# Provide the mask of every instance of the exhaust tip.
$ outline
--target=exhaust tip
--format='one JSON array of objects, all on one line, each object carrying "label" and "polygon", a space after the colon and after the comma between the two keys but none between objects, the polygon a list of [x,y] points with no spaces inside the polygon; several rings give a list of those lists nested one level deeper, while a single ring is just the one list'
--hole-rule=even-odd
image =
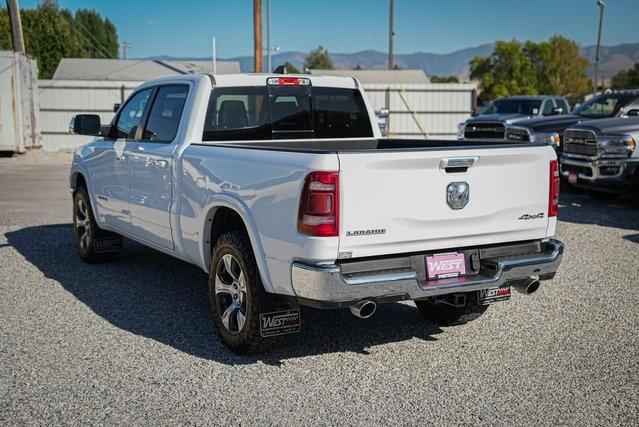
[{"label": "exhaust tip", "polygon": [[371,317],[375,313],[377,304],[371,300],[363,300],[349,307],[352,314],[357,317],[364,319]]},{"label": "exhaust tip", "polygon": [[526,294],[530,294],[529,295],[537,291],[540,285],[540,281],[538,280],[532,280],[528,285],[526,288]]},{"label": "exhaust tip", "polygon": [[523,294],[528,295],[532,294],[537,291],[540,286],[540,282],[539,280],[535,278],[531,278],[530,281],[517,285],[513,287],[519,292]]}]

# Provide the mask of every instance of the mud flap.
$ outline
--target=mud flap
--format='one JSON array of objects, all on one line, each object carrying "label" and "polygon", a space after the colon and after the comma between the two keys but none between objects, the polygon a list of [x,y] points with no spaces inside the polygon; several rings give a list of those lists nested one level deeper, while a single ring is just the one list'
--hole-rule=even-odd
[{"label": "mud flap", "polygon": [[478,290],[478,304],[482,305],[486,305],[497,302],[509,300],[511,296],[511,287],[505,287],[501,288],[497,288]]},{"label": "mud flap", "polygon": [[122,249],[123,243],[122,236],[114,235],[116,236],[101,237],[97,237],[94,241],[94,253],[111,253],[116,252]]},{"label": "mud flap", "polygon": [[299,308],[297,309],[287,310],[265,313],[260,314],[260,333],[262,337],[269,337],[299,332],[301,329],[301,318]]}]

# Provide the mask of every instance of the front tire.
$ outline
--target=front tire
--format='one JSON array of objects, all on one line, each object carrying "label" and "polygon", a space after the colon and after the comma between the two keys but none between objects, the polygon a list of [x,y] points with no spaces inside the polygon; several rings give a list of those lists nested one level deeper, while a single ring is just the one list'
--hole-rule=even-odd
[{"label": "front tire", "polygon": [[415,301],[415,304],[423,316],[434,323],[440,326],[455,326],[464,324],[477,319],[487,311],[489,305],[482,305],[478,304],[476,295],[471,294],[467,294],[466,303],[462,306],[455,306],[442,302],[435,302],[428,300]]},{"label": "front tire", "polygon": [[220,236],[213,251],[209,274],[209,293],[210,305],[214,323],[221,341],[234,352],[241,355],[265,352],[280,343],[279,337],[262,337],[260,330],[260,315],[265,305],[265,294],[250,242],[245,233],[240,231],[231,231]]},{"label": "front tire", "polygon": [[74,240],[76,248],[81,259],[88,263],[95,263],[113,259],[113,253],[98,253],[95,249],[95,242],[98,237],[119,237],[118,235],[106,231],[99,228],[95,220],[91,205],[89,196],[86,187],[80,185],[74,193],[73,198],[73,218]]}]

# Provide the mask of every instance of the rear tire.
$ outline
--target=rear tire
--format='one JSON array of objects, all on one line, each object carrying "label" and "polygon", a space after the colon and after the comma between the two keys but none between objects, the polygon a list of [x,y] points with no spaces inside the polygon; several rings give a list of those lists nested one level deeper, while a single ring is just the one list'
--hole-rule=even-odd
[{"label": "rear tire", "polygon": [[604,201],[612,201],[617,199],[620,195],[620,193],[608,192],[601,191],[588,189],[589,190],[585,190],[586,194],[593,198],[597,200]]},{"label": "rear tire", "polygon": [[231,231],[220,236],[213,251],[209,274],[209,300],[214,323],[221,341],[231,350],[237,354],[243,355],[266,352],[282,342],[282,337],[262,337],[260,330],[260,314],[266,311],[266,297],[248,236],[243,231]]},{"label": "rear tire", "polygon": [[83,186],[79,186],[73,194],[73,218],[74,240],[76,248],[81,259],[88,263],[95,263],[113,259],[115,254],[113,252],[105,253],[99,253],[95,251],[95,246],[96,238],[122,238],[118,235],[99,228],[95,220],[90,201],[87,189]]},{"label": "rear tire", "polygon": [[476,294],[467,294],[466,304],[462,307],[457,307],[441,302],[433,302],[428,300],[414,301],[418,309],[425,318],[440,326],[452,326],[461,325],[477,319],[488,309],[488,305],[482,305],[478,304]]}]

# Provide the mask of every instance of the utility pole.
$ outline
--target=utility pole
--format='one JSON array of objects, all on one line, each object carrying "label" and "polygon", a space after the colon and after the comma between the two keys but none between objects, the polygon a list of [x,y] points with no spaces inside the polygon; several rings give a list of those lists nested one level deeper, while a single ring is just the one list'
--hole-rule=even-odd
[{"label": "utility pole", "polygon": [[266,45],[267,53],[267,73],[272,73],[272,66],[271,49],[272,51],[270,36],[270,28],[271,24],[270,15],[270,0],[266,0],[266,29],[267,47]]},{"label": "utility pole", "polygon": [[600,57],[600,49],[601,39],[603,27],[603,23],[605,4],[604,0],[597,0],[597,4],[600,10],[600,14],[598,34],[596,50],[594,72],[593,93],[596,93],[598,89],[598,68]]},{"label": "utility pole", "polygon": [[212,73],[215,74],[216,74],[216,38],[214,37],[212,37]]},{"label": "utility pole", "polygon": [[388,65],[388,69],[391,70],[394,68],[394,39],[395,35],[394,28],[394,0],[390,0],[389,26],[389,44]]},{"label": "utility pole", "polygon": [[7,0],[6,3],[8,8],[11,28],[12,35],[13,51],[18,52],[25,53],[25,48],[21,22],[20,17],[19,9],[18,0]]},{"label": "utility pole", "polygon": [[127,59],[127,50],[133,47],[132,43],[128,42],[124,41],[126,42],[122,42],[120,46],[121,46],[122,50],[122,59]]},{"label": "utility pole", "polygon": [[262,9],[261,4],[262,0],[253,0],[253,11],[254,39],[254,73],[263,73],[263,59],[262,24]]}]

